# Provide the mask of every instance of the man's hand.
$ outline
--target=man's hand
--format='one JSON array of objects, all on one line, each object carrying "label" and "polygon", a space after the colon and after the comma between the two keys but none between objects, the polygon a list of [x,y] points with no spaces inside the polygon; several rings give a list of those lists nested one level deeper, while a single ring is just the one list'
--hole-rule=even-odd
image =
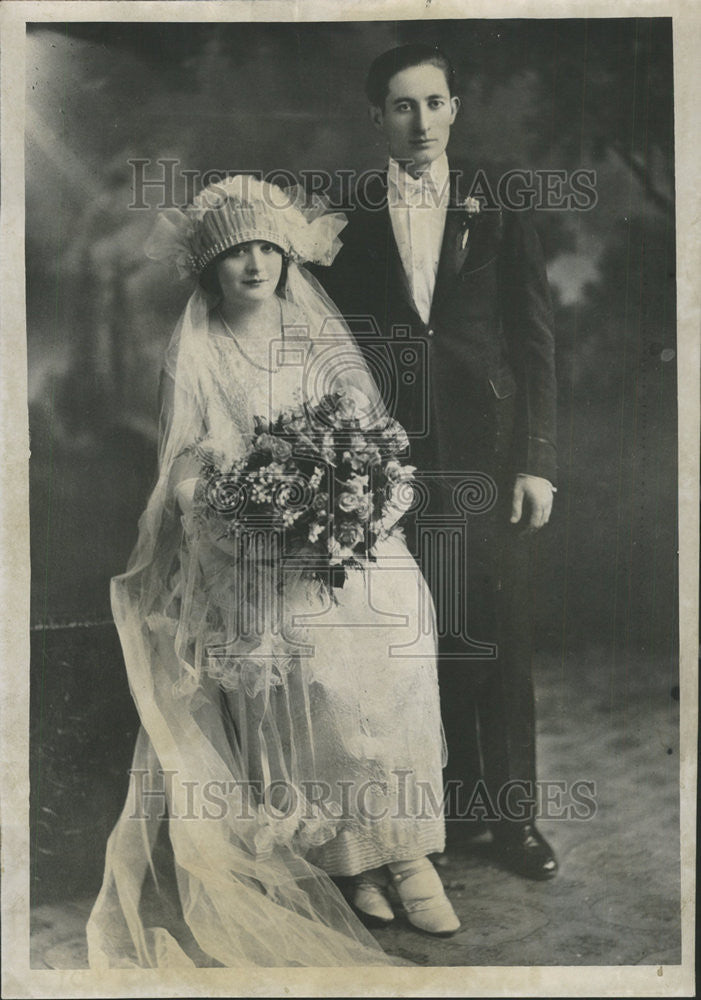
[{"label": "man's hand", "polygon": [[554,489],[549,480],[541,477],[519,474],[516,479],[514,487],[510,523],[515,524],[521,521],[524,513],[524,500],[526,508],[525,513],[529,521],[524,526],[527,530],[536,531],[543,527],[549,520],[552,508]]}]

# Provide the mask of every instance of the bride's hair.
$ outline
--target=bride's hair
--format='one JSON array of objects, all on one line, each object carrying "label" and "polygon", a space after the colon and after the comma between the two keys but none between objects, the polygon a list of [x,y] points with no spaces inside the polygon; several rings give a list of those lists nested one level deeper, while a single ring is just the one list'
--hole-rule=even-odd
[{"label": "bride's hair", "polygon": [[[199,284],[211,299],[219,299],[222,293],[216,266],[217,262],[228,255],[235,247],[230,247],[219,255],[207,265],[199,275]],[[271,243],[282,258],[282,267],[280,277],[275,291],[278,296],[284,297],[290,257],[277,244]]]}]

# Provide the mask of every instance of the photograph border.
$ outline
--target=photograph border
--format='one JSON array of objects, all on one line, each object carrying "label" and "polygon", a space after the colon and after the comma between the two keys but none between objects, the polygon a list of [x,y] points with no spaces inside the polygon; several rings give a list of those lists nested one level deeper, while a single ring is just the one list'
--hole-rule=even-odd
[{"label": "photograph border", "polygon": [[[387,0],[339,3],[335,0],[258,0],[138,2],[102,0],[5,0],[0,9],[2,174],[0,349],[2,436],[2,564],[0,602],[4,610],[0,647],[0,700],[2,832],[2,995],[6,997],[294,996],[693,996],[694,989],[696,816],[698,703],[699,397],[701,306],[701,258],[699,172],[701,153],[698,104],[701,7],[693,2],[579,2],[568,0],[471,0],[469,18],[460,0]],[[25,23],[33,21],[261,21],[362,21],[505,18],[626,17],[672,17],[674,41],[678,371],[680,666],[680,750],[682,963],[678,966],[441,967],[324,969],[44,971],[29,968],[29,519],[24,198]]]}]

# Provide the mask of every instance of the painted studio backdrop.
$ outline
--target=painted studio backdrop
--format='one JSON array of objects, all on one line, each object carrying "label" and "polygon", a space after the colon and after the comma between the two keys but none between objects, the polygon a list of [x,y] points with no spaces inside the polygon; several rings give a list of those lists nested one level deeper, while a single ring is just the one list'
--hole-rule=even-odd
[{"label": "painted studio backdrop", "polygon": [[[647,857],[637,900],[639,940],[621,953],[602,930],[551,961],[634,964],[654,946],[678,960],[678,882],[676,388],[672,31],[666,18],[594,21],[457,21],[304,24],[59,24],[31,26],[27,38],[26,192],[32,571],[32,903],[88,899],[99,889],[106,838],[121,807],[137,723],[109,610],[109,578],[124,569],[155,472],[158,373],[162,354],[189,289],[142,253],[160,199],[187,200],[189,177],[208,170],[360,171],[384,166],[385,149],[369,122],[362,84],[372,57],[397,44],[418,40],[441,44],[456,65],[462,106],[447,150],[498,175],[509,169],[595,171],[596,203],[585,210],[554,208],[536,213],[556,310],[560,479],[552,521],[540,538],[536,603],[541,773],[546,777],[595,780],[598,812],[592,821],[551,826],[567,880],[568,851],[575,861],[605,835],[612,873],[635,868],[637,850]],[[584,903],[582,885],[569,904],[574,923],[591,904],[591,928],[616,917],[614,892]]]}]

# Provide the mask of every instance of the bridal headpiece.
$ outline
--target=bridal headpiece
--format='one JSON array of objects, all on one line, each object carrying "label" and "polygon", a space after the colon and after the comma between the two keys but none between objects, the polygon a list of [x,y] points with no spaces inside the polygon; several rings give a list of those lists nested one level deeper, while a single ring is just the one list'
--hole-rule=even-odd
[{"label": "bridal headpiece", "polygon": [[317,196],[309,197],[300,186],[284,189],[260,180],[252,175],[237,175],[209,185],[184,209],[169,209],[162,212],[144,248],[150,259],[174,262],[180,277],[197,276],[218,256],[235,245],[253,240],[264,240],[276,244],[289,257],[297,263],[331,264],[341,246],[339,234],[348,221],[342,213],[329,213],[325,202]]}]

